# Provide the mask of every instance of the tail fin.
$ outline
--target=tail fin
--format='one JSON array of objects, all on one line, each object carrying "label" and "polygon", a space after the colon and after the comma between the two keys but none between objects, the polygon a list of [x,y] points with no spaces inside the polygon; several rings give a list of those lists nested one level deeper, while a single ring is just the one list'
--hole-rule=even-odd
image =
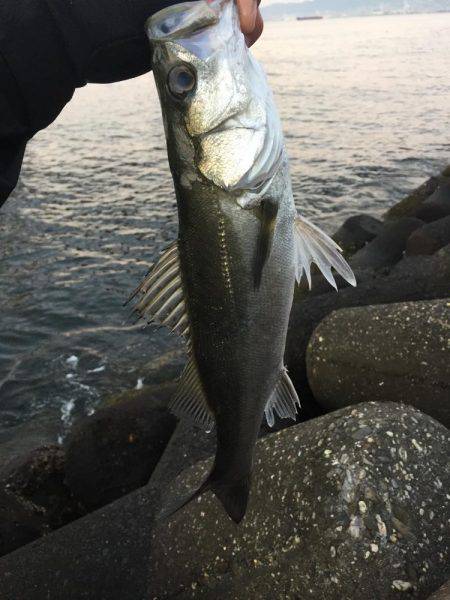
[{"label": "tail fin", "polygon": [[248,503],[250,488],[250,477],[246,477],[237,482],[228,484],[212,484],[211,489],[219,500],[230,517],[236,524],[240,523],[245,515]]},{"label": "tail fin", "polygon": [[210,475],[204,483],[193,493],[188,496],[181,499],[162,510],[159,515],[159,519],[165,519],[170,517],[207,491],[210,490],[215,494],[232,520],[238,525],[245,515],[248,503],[250,488],[250,477],[246,477],[235,483],[227,484],[213,481]]}]

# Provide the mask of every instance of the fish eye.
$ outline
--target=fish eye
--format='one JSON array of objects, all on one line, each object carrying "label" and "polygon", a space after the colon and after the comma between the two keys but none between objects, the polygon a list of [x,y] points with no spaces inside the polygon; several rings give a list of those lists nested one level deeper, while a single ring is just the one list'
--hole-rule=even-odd
[{"label": "fish eye", "polygon": [[196,76],[192,69],[186,65],[177,65],[168,72],[167,83],[169,90],[176,98],[181,99],[185,98],[189,92],[193,90],[196,84]]}]

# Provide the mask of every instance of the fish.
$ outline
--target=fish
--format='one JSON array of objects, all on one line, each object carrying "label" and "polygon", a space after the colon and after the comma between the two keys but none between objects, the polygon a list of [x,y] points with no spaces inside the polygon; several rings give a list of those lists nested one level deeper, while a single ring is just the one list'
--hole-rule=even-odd
[{"label": "fish", "polygon": [[188,359],[170,407],[178,417],[189,419],[208,431],[216,426],[217,444],[213,467],[206,481],[176,509],[210,489],[234,522],[239,523],[246,513],[251,485],[255,446],[264,416],[271,427],[276,417],[295,419],[301,404],[284,364],[284,353],[295,284],[305,275],[311,287],[311,264],[315,264],[332,286],[337,287],[332,268],[353,286],[357,281],[335,242],[305,218],[296,214],[280,119],[263,69],[249,51],[239,27],[237,10],[233,0],[198,0],[165,8],[151,17],[145,25],[152,49],[153,72],[160,100],[170,166],[176,196],[179,226],[177,239],[170,244],[133,294],[137,315],[148,322],[166,326],[186,340]]}]

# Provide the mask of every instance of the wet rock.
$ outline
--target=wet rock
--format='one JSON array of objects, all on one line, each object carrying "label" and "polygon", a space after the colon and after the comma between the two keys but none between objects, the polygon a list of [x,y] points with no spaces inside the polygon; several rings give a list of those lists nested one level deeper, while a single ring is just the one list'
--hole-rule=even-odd
[{"label": "wet rock", "polygon": [[416,213],[416,216],[426,222],[431,222],[435,220],[443,218],[450,215],[450,179],[440,179],[438,186],[434,192],[422,203]]},{"label": "wet rock", "polygon": [[[450,515],[446,495],[450,481],[448,466],[449,435],[445,427],[412,408],[390,403],[372,403],[344,409],[266,437],[258,442],[253,486],[248,513],[238,528],[230,521],[214,497],[208,492],[168,520],[158,522],[151,539],[152,553],[150,564],[151,598],[241,598],[243,589],[247,599],[316,598],[320,600],[387,600],[399,598],[399,592],[408,592],[409,597],[425,598],[447,579],[448,555],[447,519]],[[211,465],[207,462],[199,464],[182,474],[173,485],[167,502],[195,488],[204,478]]]},{"label": "wet rock", "polygon": [[391,266],[400,260],[405,250],[407,241],[413,231],[423,226],[423,221],[410,217],[404,217],[386,225],[378,235],[369,243],[354,254],[350,261],[352,268],[357,269],[379,269]]},{"label": "wet rock", "polygon": [[439,185],[439,183],[450,181],[450,166],[438,176],[432,177],[410,193],[408,196],[392,207],[385,213],[384,218],[387,220],[396,219],[407,216],[416,216],[423,202],[435,192]]},{"label": "wet rock", "polygon": [[307,352],[307,368],[309,384],[317,401],[328,410],[370,400],[405,402],[418,408],[450,427],[450,379],[448,342],[450,329],[450,303],[447,299],[342,309],[330,314],[322,321],[312,335]]},{"label": "wet rock", "polygon": [[313,296],[296,293],[291,314],[285,357],[290,374],[302,398],[310,394],[306,373],[306,347],[313,331],[323,318],[333,311],[346,307],[441,298],[448,298],[450,275],[450,246],[447,246],[431,256],[423,256],[405,257],[395,265],[387,275],[378,274],[359,282],[356,288],[346,288],[337,293],[329,293]]},{"label": "wet rock", "polygon": [[101,409],[92,416],[81,421],[75,426],[66,442],[66,482],[73,494],[89,508],[99,507],[147,483],[167,444],[174,431],[177,422],[175,417],[167,410],[167,403],[175,387],[171,384],[128,393],[126,399],[123,394],[120,400],[112,405]]},{"label": "wet rock", "polygon": [[347,219],[333,236],[333,239],[336,241],[346,254],[351,254],[363,247],[380,233],[383,228],[382,222],[375,218],[369,215],[362,214],[353,216]]},{"label": "wet rock", "polygon": [[61,429],[61,422],[59,413],[55,414],[55,411],[43,411],[39,416],[15,427],[10,427],[0,432],[0,471],[8,467],[8,463],[20,458],[37,448],[44,445],[53,444],[56,442]]},{"label": "wet rock", "polygon": [[22,546],[31,542],[41,536],[45,531],[39,509],[31,503],[22,500],[18,498],[12,493],[4,489],[0,489],[0,556],[10,553]]},{"label": "wet rock", "polygon": [[9,464],[7,469],[2,472],[0,485],[5,488],[17,498],[25,503],[32,503],[39,511],[42,527],[48,530],[56,529],[85,514],[84,507],[74,499],[69,489],[65,484],[65,457],[63,449],[55,444],[38,448]]},{"label": "wet rock", "polygon": [[415,230],[407,240],[406,251],[406,255],[419,255],[426,254],[431,255],[443,247],[450,243],[450,216],[446,217],[425,225]]},{"label": "wet rock", "polygon": [[186,362],[186,349],[183,347],[170,350],[154,358],[142,367],[143,376],[146,383],[151,383],[151,385],[175,382],[181,374]]}]

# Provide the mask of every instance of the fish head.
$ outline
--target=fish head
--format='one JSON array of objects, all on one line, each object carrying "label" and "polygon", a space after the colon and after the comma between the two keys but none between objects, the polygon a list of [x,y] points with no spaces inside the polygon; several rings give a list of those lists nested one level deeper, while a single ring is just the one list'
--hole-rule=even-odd
[{"label": "fish head", "polygon": [[[200,0],[167,8],[152,16],[147,23],[147,31],[153,47],[153,70],[160,97],[170,156],[170,147],[184,153],[186,166],[189,161],[196,172],[224,190],[241,194],[258,189],[273,176],[281,161],[283,146],[281,127],[264,72],[247,48],[244,37],[240,30],[236,6],[232,0],[214,0],[210,3]],[[173,159],[180,161],[179,155]]]}]

